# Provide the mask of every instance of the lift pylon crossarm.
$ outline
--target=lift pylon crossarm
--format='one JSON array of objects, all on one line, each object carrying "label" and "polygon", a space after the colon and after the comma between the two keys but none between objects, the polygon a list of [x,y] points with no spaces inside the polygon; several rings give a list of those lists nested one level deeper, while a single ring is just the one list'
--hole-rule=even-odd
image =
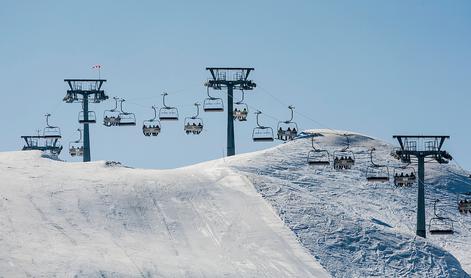
[{"label": "lift pylon crossarm", "polygon": [[242,80],[247,80],[250,73],[250,72],[254,70],[254,68],[233,67],[232,67],[207,67],[206,70],[209,70],[214,80],[218,79],[219,73],[220,71],[227,72],[240,72],[241,74]]},{"label": "lift pylon crossarm", "polygon": [[[452,160],[452,156],[446,151],[442,150],[443,145],[446,139],[450,139],[450,136],[438,135],[394,135],[393,138],[397,139],[400,145],[400,149],[396,151],[396,155],[404,161],[410,162],[410,156],[415,156],[419,155],[424,157],[431,156],[440,164],[445,164]],[[415,146],[412,148],[408,147],[410,146]]]}]

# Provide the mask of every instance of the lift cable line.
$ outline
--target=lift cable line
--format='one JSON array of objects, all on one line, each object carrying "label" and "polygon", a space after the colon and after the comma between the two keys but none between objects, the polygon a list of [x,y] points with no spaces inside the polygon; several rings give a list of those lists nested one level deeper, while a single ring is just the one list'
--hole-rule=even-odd
[{"label": "lift cable line", "polygon": [[393,138],[397,139],[401,148],[395,152],[396,157],[405,163],[411,163],[411,157],[416,157],[418,161],[418,188],[417,211],[417,216],[416,235],[425,238],[426,236],[425,200],[424,184],[425,170],[425,157],[431,157],[440,164],[445,164],[452,160],[452,156],[447,152],[442,149],[445,140],[450,138],[449,136],[405,135],[394,135]]},{"label": "lift cable line", "polygon": [[[299,112],[299,110],[295,110],[294,113],[301,116],[315,124],[320,126],[326,129],[336,132],[338,130],[333,129],[326,125],[322,123],[303,113]],[[282,106],[286,106],[287,104],[279,98],[275,96],[275,95],[271,93],[266,89],[264,87],[260,86],[261,91],[269,96],[277,102]]]},{"label": "lift cable line", "polygon": [[[63,79],[69,86],[63,101],[67,103],[82,103],[82,118],[79,112],[79,123],[83,124],[83,145],[84,143],[83,161],[86,162],[91,161],[90,139],[89,126],[92,121],[89,117],[95,113],[89,114],[89,102],[95,103],[99,103],[109,98],[102,89],[102,85],[107,80],[98,78],[100,79]],[[96,116],[95,121],[96,123]]]},{"label": "lift cable line", "polygon": [[208,89],[211,88],[215,90],[222,90],[223,88],[227,88],[227,156],[231,156],[235,155],[234,123],[233,112],[234,103],[233,94],[234,89],[248,91],[256,87],[256,83],[248,79],[249,75],[255,68],[235,68],[227,67],[225,68],[209,67],[205,69],[210,72],[211,78],[204,84]]}]

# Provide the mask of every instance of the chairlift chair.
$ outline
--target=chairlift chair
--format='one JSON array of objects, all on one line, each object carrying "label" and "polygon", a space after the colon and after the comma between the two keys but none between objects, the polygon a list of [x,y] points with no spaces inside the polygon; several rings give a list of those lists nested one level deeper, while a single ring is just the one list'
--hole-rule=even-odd
[{"label": "chairlift chair", "polygon": [[48,113],[48,114],[45,115],[46,119],[46,126],[43,130],[43,134],[44,138],[49,139],[60,139],[61,137],[61,132],[59,127],[55,126],[51,126],[49,123],[49,117],[52,115]]},{"label": "chairlift chair", "polygon": [[370,152],[370,162],[372,164],[368,166],[366,172],[366,178],[368,182],[388,182],[389,180],[389,167],[386,165],[380,165],[374,162],[373,159],[373,153],[376,149],[371,147]]},{"label": "chairlift chair", "polygon": [[174,107],[167,106],[165,102],[165,98],[168,94],[165,92],[162,94],[163,98],[163,106],[159,111],[159,117],[160,121],[177,121],[179,116],[178,113],[178,109]]},{"label": "chairlift chair", "polygon": [[245,94],[243,90],[242,91],[242,99],[234,104],[233,117],[235,120],[242,121],[247,121],[247,117],[249,112],[248,104],[244,103],[244,96]]},{"label": "chairlift chair", "polygon": [[453,220],[451,218],[440,216],[437,213],[437,208],[436,206],[439,201],[438,199],[434,201],[434,217],[431,218],[429,224],[429,233],[433,235],[447,235],[454,234]]},{"label": "chairlift chair", "polygon": [[135,126],[136,124],[136,118],[134,113],[129,112],[125,112],[123,109],[123,104],[125,101],[125,99],[121,99],[120,102],[120,112],[118,118],[119,116],[119,121],[118,125],[121,126]]},{"label": "chairlift chair", "polygon": [[204,124],[202,119],[198,117],[199,115],[199,108],[200,104],[198,103],[193,104],[196,106],[197,111],[195,116],[185,118],[184,125],[184,130],[187,135],[191,134],[198,135],[202,132]]},{"label": "chairlift chair", "polygon": [[407,166],[405,167],[395,168],[394,171],[393,175],[394,179],[394,185],[398,187],[409,187],[413,185],[417,182],[417,176],[414,168],[412,167]]},{"label": "chairlift chair", "polygon": [[462,214],[466,214],[471,213],[471,192],[465,192],[467,193],[462,193],[458,194],[457,203],[458,209],[461,215]]},{"label": "chairlift chair", "polygon": [[108,127],[115,126],[119,126],[120,122],[120,112],[118,109],[118,102],[120,99],[116,97],[112,97],[115,101],[115,106],[113,109],[104,111],[103,120],[103,124]]},{"label": "chairlift chair", "polygon": [[85,119],[85,113],[86,112],[83,111],[79,112],[78,121],[81,124],[95,124],[96,122],[96,115],[94,111],[90,111],[89,110],[87,119]]},{"label": "chairlift chair", "polygon": [[324,165],[330,165],[330,153],[326,150],[317,149],[314,145],[314,137],[311,137],[312,151],[311,149],[308,153],[307,161],[309,165],[323,166]]},{"label": "chairlift chair", "polygon": [[277,138],[278,140],[287,141],[292,140],[297,136],[298,128],[297,123],[292,121],[293,120],[294,112],[294,106],[288,106],[291,112],[291,116],[290,120],[285,121],[281,121],[278,123],[277,130]]},{"label": "chairlift chair", "polygon": [[83,156],[84,150],[84,148],[82,138],[82,131],[81,129],[77,129],[77,130],[79,133],[79,139],[75,141],[71,141],[69,144],[69,153],[72,157],[79,156]]},{"label": "chairlift chair", "polygon": [[217,98],[210,95],[209,91],[209,87],[207,87],[207,92],[208,98],[205,99],[203,103],[203,108],[204,112],[223,112],[224,110],[224,106],[223,101],[221,98]]},{"label": "chairlift chair", "polygon": [[343,149],[339,151],[335,151],[333,154],[334,160],[334,169],[339,170],[348,170],[352,168],[354,166],[355,162],[355,156],[353,152],[349,150],[350,144],[349,138],[347,134],[344,134],[347,140],[347,146],[343,148]]},{"label": "chairlift chair", "polygon": [[157,136],[161,131],[161,124],[159,120],[157,118],[157,108],[154,106],[152,106],[152,108],[154,112],[154,116],[152,119],[146,120],[143,123],[142,131],[143,131],[144,136],[149,136],[147,137],[153,136]]},{"label": "chairlift chair", "polygon": [[263,113],[259,111],[257,111],[256,113],[255,111],[256,117],[256,121],[257,125],[258,126],[253,129],[252,138],[254,142],[270,142],[274,141],[274,138],[273,129],[270,127],[263,126],[259,124],[259,115]]}]

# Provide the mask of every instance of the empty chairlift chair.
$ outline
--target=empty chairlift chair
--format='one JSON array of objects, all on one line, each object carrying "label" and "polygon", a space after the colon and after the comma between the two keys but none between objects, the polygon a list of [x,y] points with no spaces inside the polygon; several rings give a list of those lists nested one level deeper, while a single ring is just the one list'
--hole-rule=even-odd
[{"label": "empty chairlift chair", "polygon": [[343,149],[339,151],[335,151],[333,154],[334,158],[334,169],[339,170],[348,170],[352,168],[354,166],[355,162],[355,157],[353,152],[349,150],[350,146],[350,143],[349,138],[347,134],[343,134],[346,138],[347,142],[347,146],[343,148]]},{"label": "empty chairlift chair", "polygon": [[84,111],[80,111],[82,112],[79,112],[78,121],[81,124],[95,124],[96,122],[96,115],[94,111],[89,111],[86,116]]},{"label": "empty chairlift chair", "polygon": [[263,126],[259,124],[259,115],[263,113],[259,111],[257,111],[256,113],[255,111],[256,117],[256,121],[257,125],[258,126],[253,129],[252,138],[254,142],[270,142],[274,141],[274,138],[273,129],[270,127]]},{"label": "empty chairlift chair", "polygon": [[447,235],[454,234],[453,220],[452,219],[447,217],[439,216],[437,212],[437,206],[436,206],[439,201],[438,199],[434,201],[434,217],[432,217],[429,223],[429,233],[433,235]]},{"label": "empty chairlift chair", "polygon": [[217,98],[210,95],[209,91],[209,87],[207,87],[207,92],[208,98],[205,99],[203,103],[203,108],[204,112],[223,112],[224,110],[224,106],[223,101],[221,98]]},{"label": "empty chairlift chair", "polygon": [[48,114],[45,115],[46,119],[46,126],[43,130],[43,134],[44,138],[55,139],[60,139],[61,137],[61,132],[59,127],[55,126],[51,126],[49,123],[49,117],[52,115],[48,113]]},{"label": "empty chairlift chair", "polygon": [[397,187],[410,187],[414,185],[417,181],[417,176],[414,168],[413,167],[405,166],[406,167],[402,167],[394,169],[394,173],[393,175],[394,181],[394,185]]},{"label": "empty chairlift chair", "polygon": [[125,101],[125,99],[121,99],[120,102],[120,112],[118,118],[119,116],[119,126],[135,126],[136,124],[136,118],[134,113],[124,111],[123,108],[123,104]]},{"label": "empty chairlift chair", "polygon": [[199,116],[199,108],[200,104],[199,103],[195,103],[196,109],[197,109],[196,114],[195,116],[185,118],[184,125],[184,130],[187,135],[191,134],[198,135],[202,132],[203,128],[203,120],[197,116]]},{"label": "empty chairlift chair", "polygon": [[471,213],[471,192],[468,192],[464,193],[458,194],[457,207],[458,205],[458,211],[463,215],[470,213]]},{"label": "empty chairlift chair", "polygon": [[308,154],[307,161],[309,165],[320,166],[330,165],[330,153],[326,150],[317,149],[314,145],[314,137],[311,137],[311,140],[312,150],[310,150]]},{"label": "empty chairlift chair", "polygon": [[370,162],[372,164],[368,166],[366,170],[366,178],[368,182],[388,182],[390,178],[389,177],[389,167],[386,165],[380,165],[375,163],[373,159],[373,153],[376,149],[371,147],[370,152]]},{"label": "empty chairlift chair", "polygon": [[248,105],[244,103],[244,92],[242,89],[242,99],[234,104],[233,116],[234,120],[242,121],[246,121],[249,112]]},{"label": "empty chairlift chair", "polygon": [[297,135],[298,131],[298,127],[296,123],[294,122],[293,121],[294,111],[294,107],[292,106],[288,106],[291,112],[291,116],[290,120],[279,122],[277,128],[277,138],[278,140],[287,141],[293,140]]},{"label": "empty chairlift chair", "polygon": [[77,129],[77,130],[79,133],[79,139],[75,141],[70,142],[69,145],[69,152],[70,156],[75,157],[83,156],[84,150],[84,148],[82,138],[82,131],[81,129]]},{"label": "empty chairlift chair", "polygon": [[118,109],[118,104],[119,98],[115,97],[113,97],[115,104],[114,108],[110,110],[106,110],[104,111],[103,120],[103,124],[108,127],[115,126],[119,126],[120,122],[120,112]]},{"label": "empty chairlift chair", "polygon": [[178,111],[178,109],[174,107],[167,106],[165,102],[165,98],[168,94],[165,92],[162,94],[163,98],[163,106],[159,111],[159,117],[160,121],[178,121],[179,116]]},{"label": "empty chairlift chair", "polygon": [[144,136],[149,136],[147,137],[153,136],[157,136],[161,131],[161,124],[159,120],[157,118],[157,108],[154,106],[152,106],[152,108],[154,112],[154,117],[151,119],[144,121],[143,124],[142,129]]}]

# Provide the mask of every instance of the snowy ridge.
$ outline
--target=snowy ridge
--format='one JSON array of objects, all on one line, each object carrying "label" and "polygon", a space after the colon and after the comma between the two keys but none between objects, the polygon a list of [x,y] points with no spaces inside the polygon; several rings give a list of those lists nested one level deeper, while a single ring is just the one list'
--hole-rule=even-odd
[{"label": "snowy ridge", "polygon": [[240,277],[330,277],[306,250],[302,248],[294,235],[277,216],[274,211],[259,195],[245,177],[236,174],[226,167],[215,167],[214,163],[182,169],[161,171],[130,169],[114,163],[99,162],[87,163],[68,163],[42,158],[39,152],[13,152],[0,154],[0,277]]},{"label": "snowy ridge", "polygon": [[[441,213],[455,220],[455,236],[430,236],[425,240],[415,236],[415,215],[417,186],[410,188],[395,188],[393,184],[367,184],[364,170],[369,164],[369,148],[376,147],[375,160],[382,164],[388,164],[392,167],[401,164],[390,156],[391,146],[385,143],[366,136],[349,132],[325,130],[310,130],[301,135],[301,139],[257,153],[235,157],[229,160],[228,164],[249,178],[263,197],[270,202],[287,225],[294,231],[301,242],[333,277],[469,277],[465,271],[471,272],[471,258],[470,247],[471,225],[469,217],[458,214],[456,203],[456,192],[470,191],[471,187],[465,173],[451,165],[426,164],[426,196],[427,222],[433,214],[432,202],[437,198],[441,200]],[[333,170],[331,166],[323,167],[307,165],[307,152],[312,148],[308,134],[315,134],[318,145],[331,152],[341,149],[345,142],[344,133],[349,133],[351,145],[356,157],[356,164],[352,170],[341,172]]]}]

